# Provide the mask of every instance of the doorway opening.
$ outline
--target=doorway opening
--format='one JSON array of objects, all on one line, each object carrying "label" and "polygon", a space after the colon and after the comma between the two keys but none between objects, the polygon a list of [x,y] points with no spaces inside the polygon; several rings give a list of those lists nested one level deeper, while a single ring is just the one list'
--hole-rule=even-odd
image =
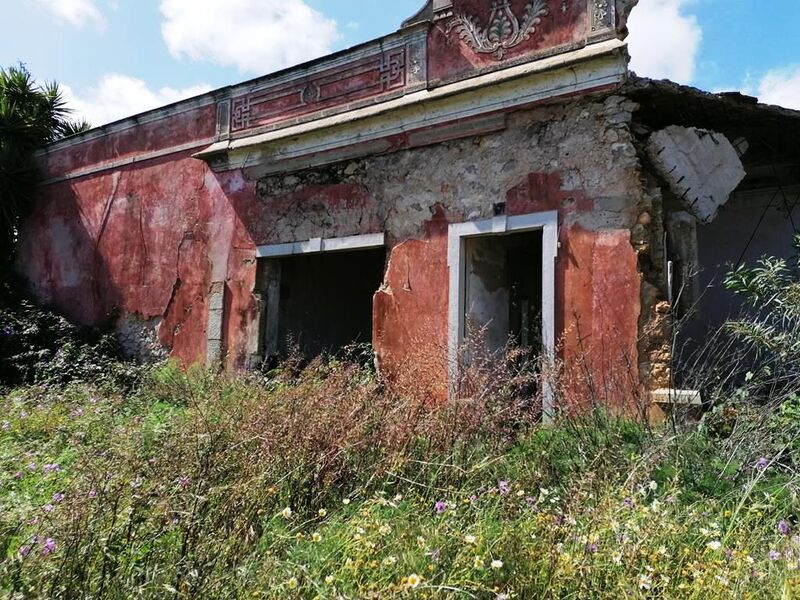
[{"label": "doorway opening", "polygon": [[512,346],[540,354],[542,343],[541,311],[542,307],[542,230],[500,235],[468,238],[465,243],[466,260],[465,305],[465,331],[487,356],[495,356]]}]

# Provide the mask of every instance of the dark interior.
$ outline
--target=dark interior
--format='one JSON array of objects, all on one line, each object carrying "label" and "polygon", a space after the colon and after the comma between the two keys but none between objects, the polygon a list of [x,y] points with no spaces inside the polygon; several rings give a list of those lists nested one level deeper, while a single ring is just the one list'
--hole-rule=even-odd
[{"label": "dark interior", "polygon": [[305,357],[312,358],[324,353],[335,354],[348,345],[355,343],[372,343],[372,331],[373,297],[382,282],[385,260],[385,248],[294,256],[281,259],[281,280],[278,338],[280,354],[286,355],[295,344]]}]

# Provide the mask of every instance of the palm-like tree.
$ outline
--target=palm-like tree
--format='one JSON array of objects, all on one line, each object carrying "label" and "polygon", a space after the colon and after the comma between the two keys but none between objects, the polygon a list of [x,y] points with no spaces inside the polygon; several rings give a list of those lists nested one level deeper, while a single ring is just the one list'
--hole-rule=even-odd
[{"label": "palm-like tree", "polygon": [[38,174],[34,154],[39,149],[56,140],[88,129],[89,125],[84,122],[74,122],[69,119],[69,112],[57,83],[37,84],[26,68],[21,66],[0,70],[0,268],[7,267],[12,261],[20,218],[31,205],[38,181]]}]

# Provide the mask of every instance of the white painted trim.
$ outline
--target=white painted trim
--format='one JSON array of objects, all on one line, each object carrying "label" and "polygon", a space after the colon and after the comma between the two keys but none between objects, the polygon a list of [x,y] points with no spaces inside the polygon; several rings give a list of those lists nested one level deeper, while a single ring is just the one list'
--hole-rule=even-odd
[{"label": "white painted trim", "polygon": [[281,244],[259,246],[256,251],[256,258],[276,258],[302,254],[329,252],[376,248],[385,246],[385,233],[379,233],[335,238],[313,238],[306,241]]},{"label": "white painted trim", "polygon": [[[448,312],[448,353],[451,382],[456,381],[459,349],[464,340],[465,318],[466,258],[465,243],[467,238],[482,236],[499,235],[529,231],[543,231],[542,252],[542,340],[546,361],[555,358],[555,262],[558,252],[558,214],[555,210],[516,216],[502,216],[484,220],[459,223],[449,225],[448,232],[449,303]],[[554,407],[554,391],[546,381],[543,396],[543,415],[546,420],[552,418]]]}]

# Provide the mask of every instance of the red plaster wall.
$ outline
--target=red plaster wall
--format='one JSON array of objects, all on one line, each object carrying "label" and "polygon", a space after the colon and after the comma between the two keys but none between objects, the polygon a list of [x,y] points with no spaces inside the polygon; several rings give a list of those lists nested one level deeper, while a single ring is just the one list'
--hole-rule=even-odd
[{"label": "red plaster wall", "polygon": [[636,253],[631,243],[630,230],[602,229],[593,231],[572,223],[572,217],[579,214],[591,214],[595,209],[594,201],[579,193],[563,190],[560,176],[556,173],[532,173],[525,182],[511,189],[507,196],[507,210],[510,215],[552,210],[559,211],[559,250],[556,266],[556,311],[557,353],[562,362],[564,381],[565,402],[570,405],[584,404],[590,400],[623,402],[638,397],[641,390],[638,375],[638,349],[641,277]]}]

